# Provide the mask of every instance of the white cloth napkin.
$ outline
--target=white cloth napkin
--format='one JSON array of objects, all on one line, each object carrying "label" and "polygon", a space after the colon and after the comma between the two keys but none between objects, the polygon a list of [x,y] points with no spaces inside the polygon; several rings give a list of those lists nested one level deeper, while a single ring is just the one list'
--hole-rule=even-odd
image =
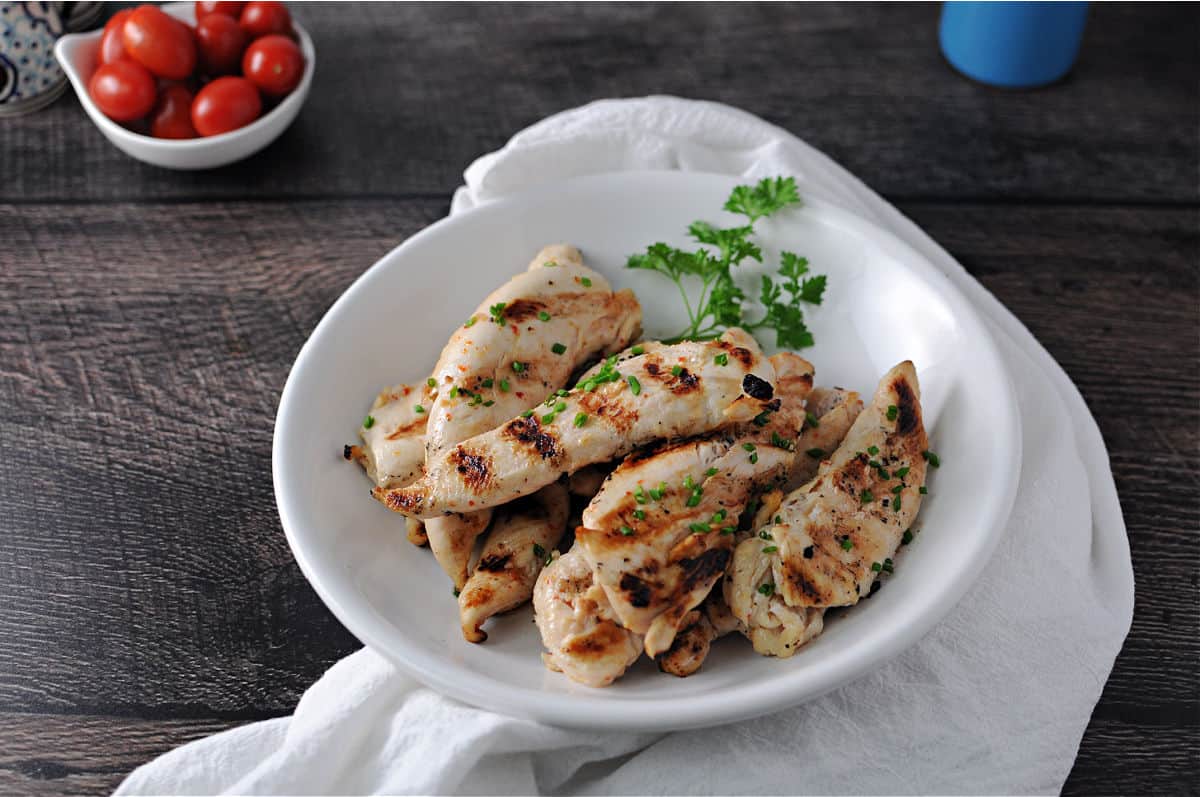
[{"label": "white cloth napkin", "polygon": [[759,177],[794,174],[804,194],[835,202],[904,238],[947,274],[987,319],[1016,384],[1024,425],[1024,471],[1007,534],[982,578],[945,620],[914,648],[860,680],[813,702],[756,720],[699,731],[646,735],[561,730],[468,707],[423,688],[366,648],[336,665],[301,698],[294,716],[249,725],[178,748],[132,773],[117,793],[558,793],[585,794],[1045,793],[1061,790],[1084,730],[1132,620],[1133,578],[1123,520],[1101,435],[1076,388],[1033,336],[948,254],[902,214],[833,161],[787,132],[728,106],[666,97],[598,102],[551,117],[516,135],[503,149],[473,162],[453,200],[452,214],[539,184],[608,170],[681,169]]}]

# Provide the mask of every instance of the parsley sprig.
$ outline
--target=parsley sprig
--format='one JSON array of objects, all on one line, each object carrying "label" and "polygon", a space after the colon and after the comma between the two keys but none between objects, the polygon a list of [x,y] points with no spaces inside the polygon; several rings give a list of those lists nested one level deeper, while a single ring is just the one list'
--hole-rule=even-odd
[{"label": "parsley sprig", "polygon": [[[811,346],[814,338],[804,322],[802,303],[817,305],[821,303],[826,285],[825,275],[808,276],[809,265],[806,259],[788,251],[781,252],[777,278],[763,274],[758,302],[763,309],[761,318],[752,322],[745,317],[748,297],[733,279],[733,269],[747,260],[763,262],[763,250],[751,239],[756,221],[800,201],[793,177],[765,178],[753,186],[737,186],[731,193],[723,209],[747,217],[749,224],[721,229],[703,221],[695,221],[687,231],[702,247],[690,252],[660,242],[649,246],[644,254],[633,255],[628,259],[627,268],[657,271],[676,283],[689,317],[689,326],[668,341],[675,342],[686,339],[705,340],[717,337],[728,327],[739,326],[751,332],[768,328],[775,330],[777,347],[796,349]],[[699,295],[694,304],[684,283],[689,276],[701,282]]]}]

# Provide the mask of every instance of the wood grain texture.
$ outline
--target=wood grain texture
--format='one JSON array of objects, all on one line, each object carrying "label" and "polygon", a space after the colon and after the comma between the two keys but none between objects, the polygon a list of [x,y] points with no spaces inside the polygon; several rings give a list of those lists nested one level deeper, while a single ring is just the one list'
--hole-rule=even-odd
[{"label": "wood grain texture", "polygon": [[147,720],[85,715],[64,716],[13,713],[0,713],[0,793],[36,797],[64,794],[110,794],[129,771],[167,749],[235,726],[240,723],[212,719],[196,720]]},{"label": "wood grain texture", "polygon": [[[293,562],[278,526],[270,485],[270,436],[275,404],[295,352],[327,307],[360,271],[403,238],[445,213],[444,200],[0,206],[0,236],[10,243],[0,254],[0,442],[19,455],[0,464],[0,710],[230,720],[254,719],[289,712],[298,696],[329,664],[358,646],[316,599]],[[1200,279],[1200,211],[1137,208],[1005,207],[915,202],[901,208],[959,257],[1046,344],[1087,396],[1110,448],[1140,586],[1134,626],[1080,753],[1079,793],[1096,791],[1104,772],[1117,792],[1144,783],[1117,764],[1130,747],[1177,761],[1181,738],[1196,752],[1199,650],[1196,607],[1179,597],[1195,593],[1200,521],[1194,486],[1200,476],[1200,374],[1182,364],[1200,360],[1196,302]],[[46,753],[84,754],[29,722],[23,731]],[[1155,769],[1155,786],[1185,788],[1186,769]],[[120,748],[100,748],[94,766],[116,770],[127,760]],[[157,752],[177,743],[167,734]]]},{"label": "wood grain texture", "polygon": [[1081,58],[1065,85],[1038,92],[991,90],[958,76],[941,60],[936,40],[937,4],[417,4],[305,5],[295,14],[314,34],[319,59],[311,96],[296,123],[268,150],[240,164],[212,172],[172,173],[138,163],[120,153],[86,120],[71,93],[46,112],[5,124],[0,160],[0,200],[106,200],[260,196],[446,195],[472,158],[501,145],[511,134],[547,115],[597,98],[663,93],[729,102],[782,125],[833,156],[880,192],[896,198],[1020,198],[1155,202],[1195,201],[1198,197],[1196,132],[1200,127],[1200,90],[1198,86],[1200,11],[1190,5],[1094,5]]}]

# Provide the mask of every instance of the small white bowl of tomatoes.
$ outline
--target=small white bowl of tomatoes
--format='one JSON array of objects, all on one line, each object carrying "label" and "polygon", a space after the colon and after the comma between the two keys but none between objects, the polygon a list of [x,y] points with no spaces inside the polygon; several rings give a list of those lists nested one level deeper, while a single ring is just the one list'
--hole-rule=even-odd
[{"label": "small white bowl of tomatoes", "polygon": [[113,144],[133,158],[162,167],[185,170],[216,168],[242,159],[266,147],[292,123],[309,92],[315,67],[315,51],[309,34],[293,20],[285,4],[277,2],[177,2],[161,6],[145,5],[116,12],[102,31],[63,36],[54,51],[91,120]]}]

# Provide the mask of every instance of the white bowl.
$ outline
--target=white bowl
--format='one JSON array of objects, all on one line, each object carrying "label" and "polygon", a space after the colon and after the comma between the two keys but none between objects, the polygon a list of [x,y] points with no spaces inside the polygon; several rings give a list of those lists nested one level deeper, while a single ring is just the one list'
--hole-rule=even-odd
[{"label": "white bowl", "polygon": [[[817,384],[846,386],[870,394],[885,369],[908,357],[917,365],[927,426],[943,467],[932,471],[914,542],[897,553],[895,573],[872,598],[830,617],[824,634],[785,661],[757,656],[740,634],[718,641],[701,671],[685,680],[660,673],[644,658],[610,688],[590,690],[542,667],[541,647],[529,606],[493,620],[486,644],[473,645],[462,640],[452,586],[429,553],[405,540],[403,519],[370,498],[368,480],[357,466],[341,461],[342,444],[352,442],[376,392],[385,385],[425,379],[450,333],[487,293],[519,271],[543,244],[564,240],[580,246],[588,262],[618,286],[634,288],[645,310],[647,337],[673,333],[684,326],[682,303],[672,284],[656,273],[625,269],[625,257],[656,241],[693,247],[684,230],[696,218],[730,226],[739,220],[719,210],[736,180],[720,176],[674,172],[617,174],[568,181],[440,221],[402,244],[360,277],[329,310],[298,355],[281,398],[275,425],[273,471],[280,518],[298,563],[326,604],[358,638],[428,685],[461,700],[493,710],[568,726],[659,731],[719,723],[775,711],[844,684],[913,644],[950,610],[976,579],[1004,531],[1019,476],[1021,435],[1013,389],[993,342],[971,305],[938,270],[902,241],[843,210],[815,201],[757,224],[765,254],[776,263],[780,247],[802,254],[830,281],[823,306],[805,311],[817,344],[803,354],[815,364]],[[758,266],[742,265],[738,275],[754,285]]]},{"label": "white bowl", "polygon": [[[55,45],[55,54],[73,86],[82,106],[102,133],[120,150],[141,161],[170,169],[191,170],[215,168],[246,158],[273,142],[295,119],[309,92],[315,68],[315,51],[311,38],[305,29],[292,20],[306,64],[300,84],[274,108],[248,126],[220,135],[183,140],[161,139],[132,132],[106,116],[93,101],[88,90],[88,83],[96,67],[102,30],[63,36]],[[161,6],[166,13],[194,26],[194,2],[176,2]]]}]

